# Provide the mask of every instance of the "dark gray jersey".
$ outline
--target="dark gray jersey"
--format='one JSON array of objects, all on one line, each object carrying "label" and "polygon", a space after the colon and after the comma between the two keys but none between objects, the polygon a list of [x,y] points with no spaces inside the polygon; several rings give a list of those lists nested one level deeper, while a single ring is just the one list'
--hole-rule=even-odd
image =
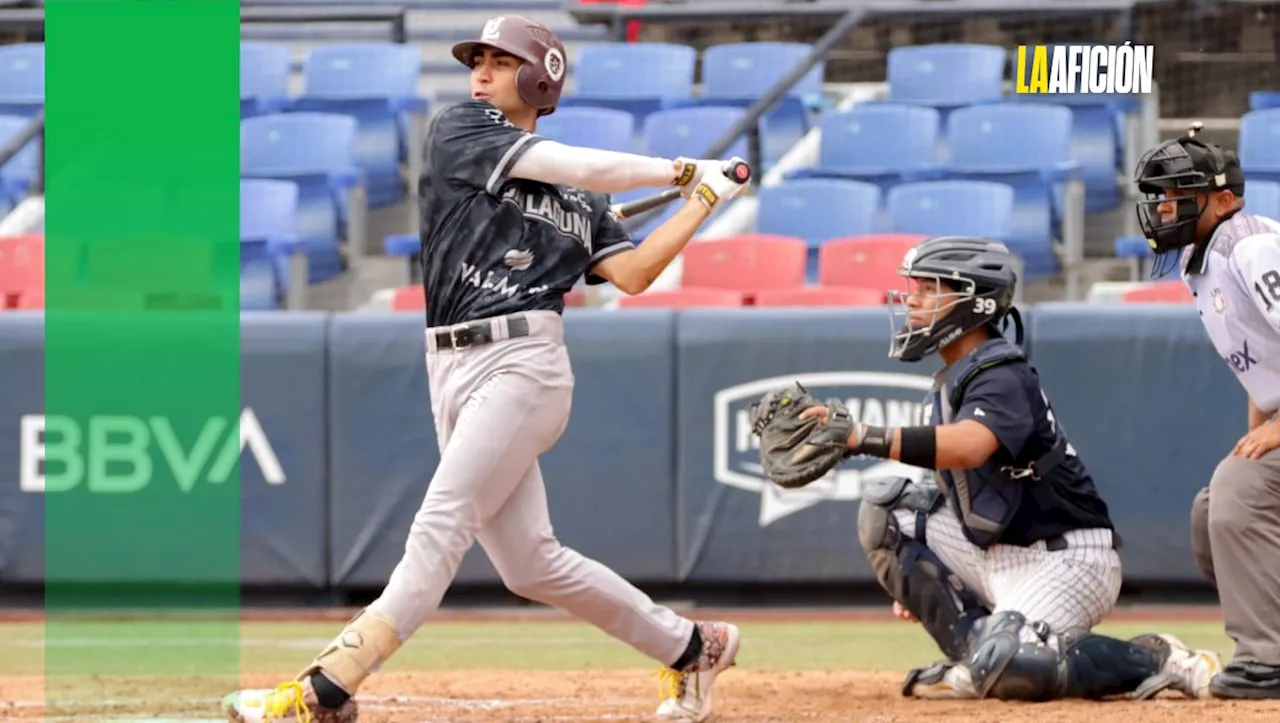
[{"label": "dark gray jersey", "polygon": [[635,246],[610,209],[607,195],[520,179],[509,179],[507,175],[518,159],[543,138],[516,127],[495,107],[483,101],[467,101],[442,111],[433,121],[427,137],[423,177],[419,181],[423,278],[428,326],[434,327],[527,310],[563,311],[563,296],[586,274],[588,283],[604,282],[590,272],[598,262]]}]

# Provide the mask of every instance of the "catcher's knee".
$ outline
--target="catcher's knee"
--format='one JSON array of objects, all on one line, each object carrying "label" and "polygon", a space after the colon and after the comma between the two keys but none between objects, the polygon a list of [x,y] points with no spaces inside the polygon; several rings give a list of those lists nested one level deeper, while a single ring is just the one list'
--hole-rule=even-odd
[{"label": "catcher's knee", "polygon": [[[889,595],[915,616],[949,659],[959,661],[967,655],[974,626],[990,612],[927,545],[925,529],[928,516],[938,509],[944,501],[936,489],[902,478],[876,481],[864,490],[858,521],[858,537],[879,582]],[[914,528],[911,536],[904,533],[895,514],[898,509],[913,512]]]},{"label": "catcher's knee", "polygon": [[336,685],[350,695],[354,695],[363,681],[376,671],[402,644],[397,631],[395,620],[366,608],[349,622],[342,632],[325,648],[299,676],[300,678],[320,670]]},{"label": "catcher's knee", "polygon": [[[1022,614],[1014,611],[1002,611],[992,615],[985,620],[980,634],[974,642],[969,664],[974,687],[979,697],[1032,702],[1043,702],[1061,698],[1068,689],[1068,671],[1064,656],[1051,644],[1052,632],[1042,624],[1029,625]],[[1032,635],[1023,635],[1028,629]]]}]

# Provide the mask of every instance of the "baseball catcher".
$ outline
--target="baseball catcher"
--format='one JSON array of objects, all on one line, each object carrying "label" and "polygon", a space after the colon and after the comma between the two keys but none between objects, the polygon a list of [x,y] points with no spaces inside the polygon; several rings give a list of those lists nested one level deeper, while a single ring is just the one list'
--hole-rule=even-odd
[{"label": "baseball catcher", "polygon": [[[936,353],[943,362],[924,408],[925,424],[894,429],[858,423],[839,400],[818,401],[800,386],[768,393],[750,412],[765,472],[774,483],[791,490],[814,482],[850,455],[889,459],[930,471],[933,480],[922,484],[903,478],[880,480],[863,491],[857,535],[881,586],[890,594],[897,616],[922,624],[946,659],[907,674],[904,696],[1042,701],[1061,699],[1149,698],[1170,687],[1193,699],[1207,697],[1211,678],[1222,668],[1216,652],[1191,649],[1172,635],[1144,635],[1125,641],[1090,632],[1114,607],[1121,585],[1120,539],[1087,469],[1061,429],[1035,372],[1021,349],[1022,323],[1012,302],[1016,283],[1014,257],[1002,243],[977,238],[936,236],[908,251],[899,270],[909,291],[891,293],[891,357],[912,363]],[[1009,342],[1001,332],[1012,321],[1017,341]]]}]

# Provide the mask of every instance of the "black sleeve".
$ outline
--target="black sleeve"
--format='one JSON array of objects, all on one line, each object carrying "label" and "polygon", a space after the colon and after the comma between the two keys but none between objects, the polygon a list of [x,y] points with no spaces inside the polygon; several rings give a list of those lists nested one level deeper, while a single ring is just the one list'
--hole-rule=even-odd
[{"label": "black sleeve", "polygon": [[593,273],[594,268],[602,261],[620,253],[635,248],[635,244],[621,222],[610,209],[608,197],[603,197],[604,206],[591,243],[591,255],[585,279],[589,285],[603,284],[607,281]]},{"label": "black sleeve", "polygon": [[446,109],[434,120],[428,142],[427,172],[432,176],[486,191],[493,195],[497,195],[509,172],[521,155],[542,139],[510,123],[502,112],[486,102],[470,100]]},{"label": "black sleeve", "polygon": [[1017,458],[1034,431],[1035,423],[1031,406],[1019,377],[1008,366],[997,366],[980,373],[970,381],[955,417],[956,422],[971,419],[986,426],[1013,458]]}]

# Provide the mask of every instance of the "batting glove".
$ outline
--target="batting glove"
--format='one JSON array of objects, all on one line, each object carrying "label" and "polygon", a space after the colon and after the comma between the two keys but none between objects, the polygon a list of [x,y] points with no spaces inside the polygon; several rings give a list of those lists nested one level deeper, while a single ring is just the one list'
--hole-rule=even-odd
[{"label": "batting glove", "polygon": [[692,197],[698,199],[713,214],[719,207],[744,191],[747,187],[748,183],[740,183],[736,180],[725,175],[722,170],[722,166],[735,162],[744,162],[739,158],[735,157],[725,161],[699,162],[705,166],[701,181],[694,190]]},{"label": "batting glove", "polygon": [[692,194],[702,179],[707,169],[717,165],[721,162],[714,159],[693,159],[679,156],[675,161],[677,171],[673,180],[672,185],[679,187],[684,198],[690,198]]}]

